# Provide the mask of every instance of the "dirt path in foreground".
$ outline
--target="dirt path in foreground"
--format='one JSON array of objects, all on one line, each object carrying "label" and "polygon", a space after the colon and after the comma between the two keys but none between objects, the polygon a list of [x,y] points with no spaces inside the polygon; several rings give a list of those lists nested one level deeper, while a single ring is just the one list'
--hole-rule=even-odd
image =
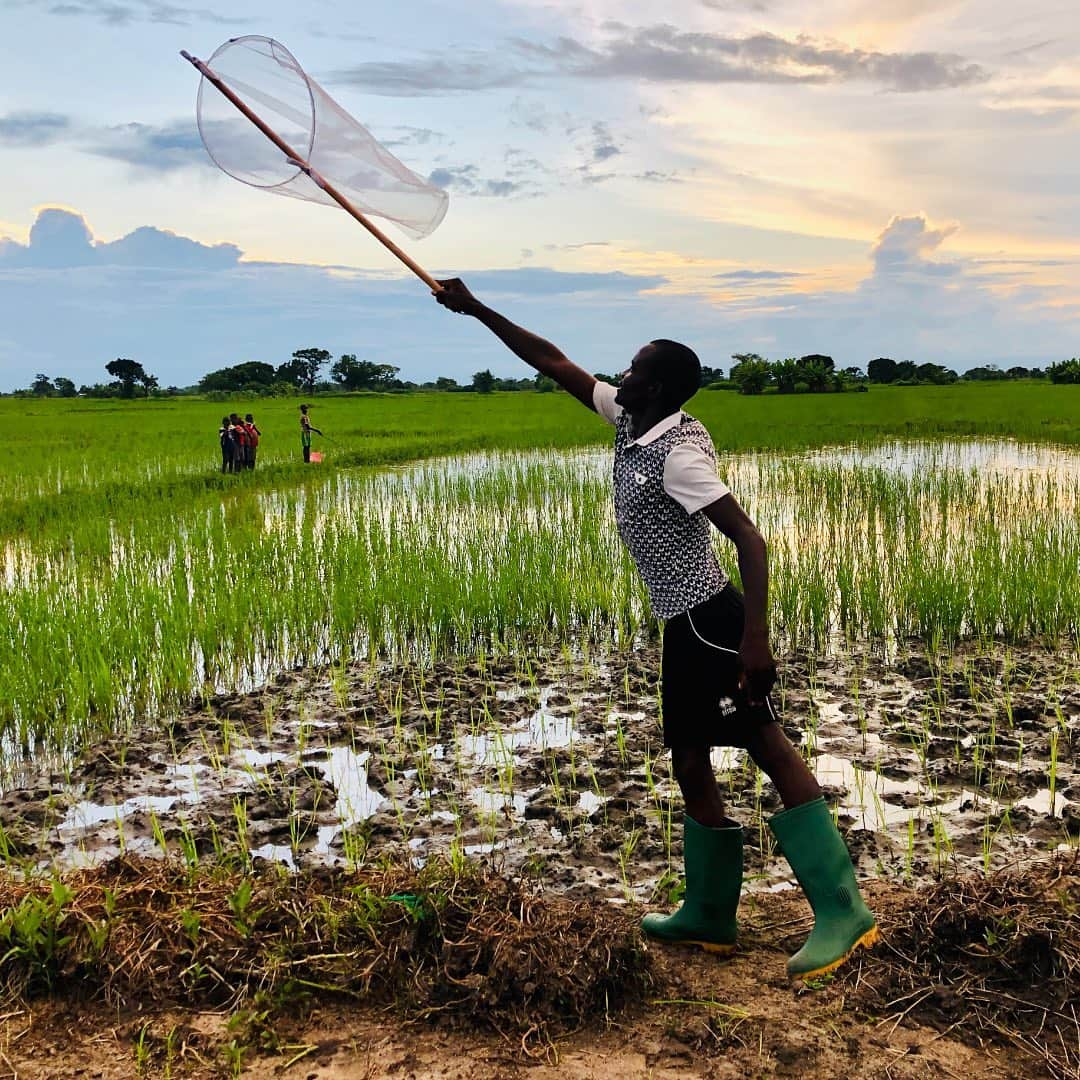
[{"label": "dirt path in foreground", "polygon": [[[647,1009],[627,1012],[557,1042],[545,1057],[527,1057],[516,1037],[505,1038],[492,1031],[399,1020],[395,1013],[318,1000],[307,1015],[244,1023],[235,1015],[177,1011],[145,1013],[54,1002],[7,1009],[0,1019],[0,1076],[36,1080],[49,1078],[206,1077],[237,1076],[341,1080],[345,1078],[514,1078],[629,1078],[809,1076],[859,1078],[1018,1078],[1048,1075],[1035,1060],[1008,1044],[978,1046],[959,1030],[937,1030],[908,1017],[884,1020],[857,1013],[849,987],[832,984],[816,990],[792,987],[784,973],[785,954],[807,930],[808,908],[793,895],[764,895],[743,904],[744,949],[726,964],[695,951],[654,947],[655,991]],[[881,884],[872,889],[872,903],[887,909],[897,887]],[[146,1058],[139,1064],[140,1031]],[[229,1043],[246,1045],[230,1053]]]}]

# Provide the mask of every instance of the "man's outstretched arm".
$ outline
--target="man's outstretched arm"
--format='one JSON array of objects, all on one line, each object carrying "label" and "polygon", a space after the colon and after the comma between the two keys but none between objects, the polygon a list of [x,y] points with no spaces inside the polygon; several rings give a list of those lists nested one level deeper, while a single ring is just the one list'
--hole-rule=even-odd
[{"label": "man's outstretched arm", "polygon": [[542,374],[552,379],[581,402],[592,409],[594,388],[597,380],[589,373],[572,362],[553,344],[513,323],[475,298],[460,279],[451,279],[438,282],[443,289],[434,295],[440,304],[452,311],[474,317],[490,330],[521,359]]}]

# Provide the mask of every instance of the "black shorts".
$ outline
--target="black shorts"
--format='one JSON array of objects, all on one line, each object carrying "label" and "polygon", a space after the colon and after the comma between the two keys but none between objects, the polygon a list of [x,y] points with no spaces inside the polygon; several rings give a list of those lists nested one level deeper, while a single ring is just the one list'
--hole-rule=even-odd
[{"label": "black shorts", "polygon": [[667,620],[664,628],[661,674],[661,693],[664,745],[668,747],[695,746],[725,746],[744,747],[750,732],[777,719],[769,699],[759,705],[750,705],[745,692],[738,685],[741,668],[737,656],[744,626],[744,608],[742,594],[729,582],[721,592],[693,608]]}]

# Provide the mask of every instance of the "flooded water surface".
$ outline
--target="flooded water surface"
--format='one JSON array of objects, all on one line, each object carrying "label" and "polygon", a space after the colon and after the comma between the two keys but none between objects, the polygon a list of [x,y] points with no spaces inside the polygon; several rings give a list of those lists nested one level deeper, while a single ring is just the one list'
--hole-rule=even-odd
[{"label": "flooded water surface", "polygon": [[[196,641],[188,697],[198,690],[201,703],[148,708],[131,733],[30,762],[2,797],[7,850],[40,863],[85,864],[130,851],[204,858],[231,852],[295,867],[360,861],[390,851],[417,861],[456,852],[488,859],[510,872],[542,874],[555,888],[594,887],[613,899],[664,902],[680,869],[681,804],[661,741],[657,694],[658,646],[639,585],[618,541],[608,492],[608,452],[475,455],[375,473],[340,474],[301,491],[253,497],[277,588],[260,596],[266,621],[232,660],[217,642]],[[1080,454],[985,440],[783,454],[722,456],[718,468],[770,542],[775,637],[783,668],[776,708],[825,789],[864,873],[916,879],[964,868],[998,866],[1076,843],[1080,825],[1080,666],[1076,649],[1080,586]],[[733,813],[746,826],[752,888],[783,887],[789,871],[772,850],[764,821],[780,808],[770,786],[741,751],[717,750],[713,760]],[[203,595],[195,549],[233,569],[209,522],[189,522],[152,559],[130,538],[119,537],[110,559],[117,574],[142,557],[141,580],[176,584],[186,604]],[[28,587],[45,572],[25,546],[12,545],[0,568],[9,591]],[[734,552],[718,538],[721,560],[735,573]],[[61,554],[52,556],[48,573],[65,573]],[[159,628],[171,618],[162,598]]]}]

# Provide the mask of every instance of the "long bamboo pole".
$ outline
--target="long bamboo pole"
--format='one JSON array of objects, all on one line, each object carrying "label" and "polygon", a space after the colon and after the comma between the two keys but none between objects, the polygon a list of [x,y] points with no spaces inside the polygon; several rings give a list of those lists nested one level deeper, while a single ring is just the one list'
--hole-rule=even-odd
[{"label": "long bamboo pole", "polygon": [[218,78],[216,74],[202,61],[185,51],[181,50],[180,55],[189,62],[211,83],[294,164],[367,230],[435,293],[442,291],[442,286],[392,240],[388,237],[328,181],[312,167]]}]

